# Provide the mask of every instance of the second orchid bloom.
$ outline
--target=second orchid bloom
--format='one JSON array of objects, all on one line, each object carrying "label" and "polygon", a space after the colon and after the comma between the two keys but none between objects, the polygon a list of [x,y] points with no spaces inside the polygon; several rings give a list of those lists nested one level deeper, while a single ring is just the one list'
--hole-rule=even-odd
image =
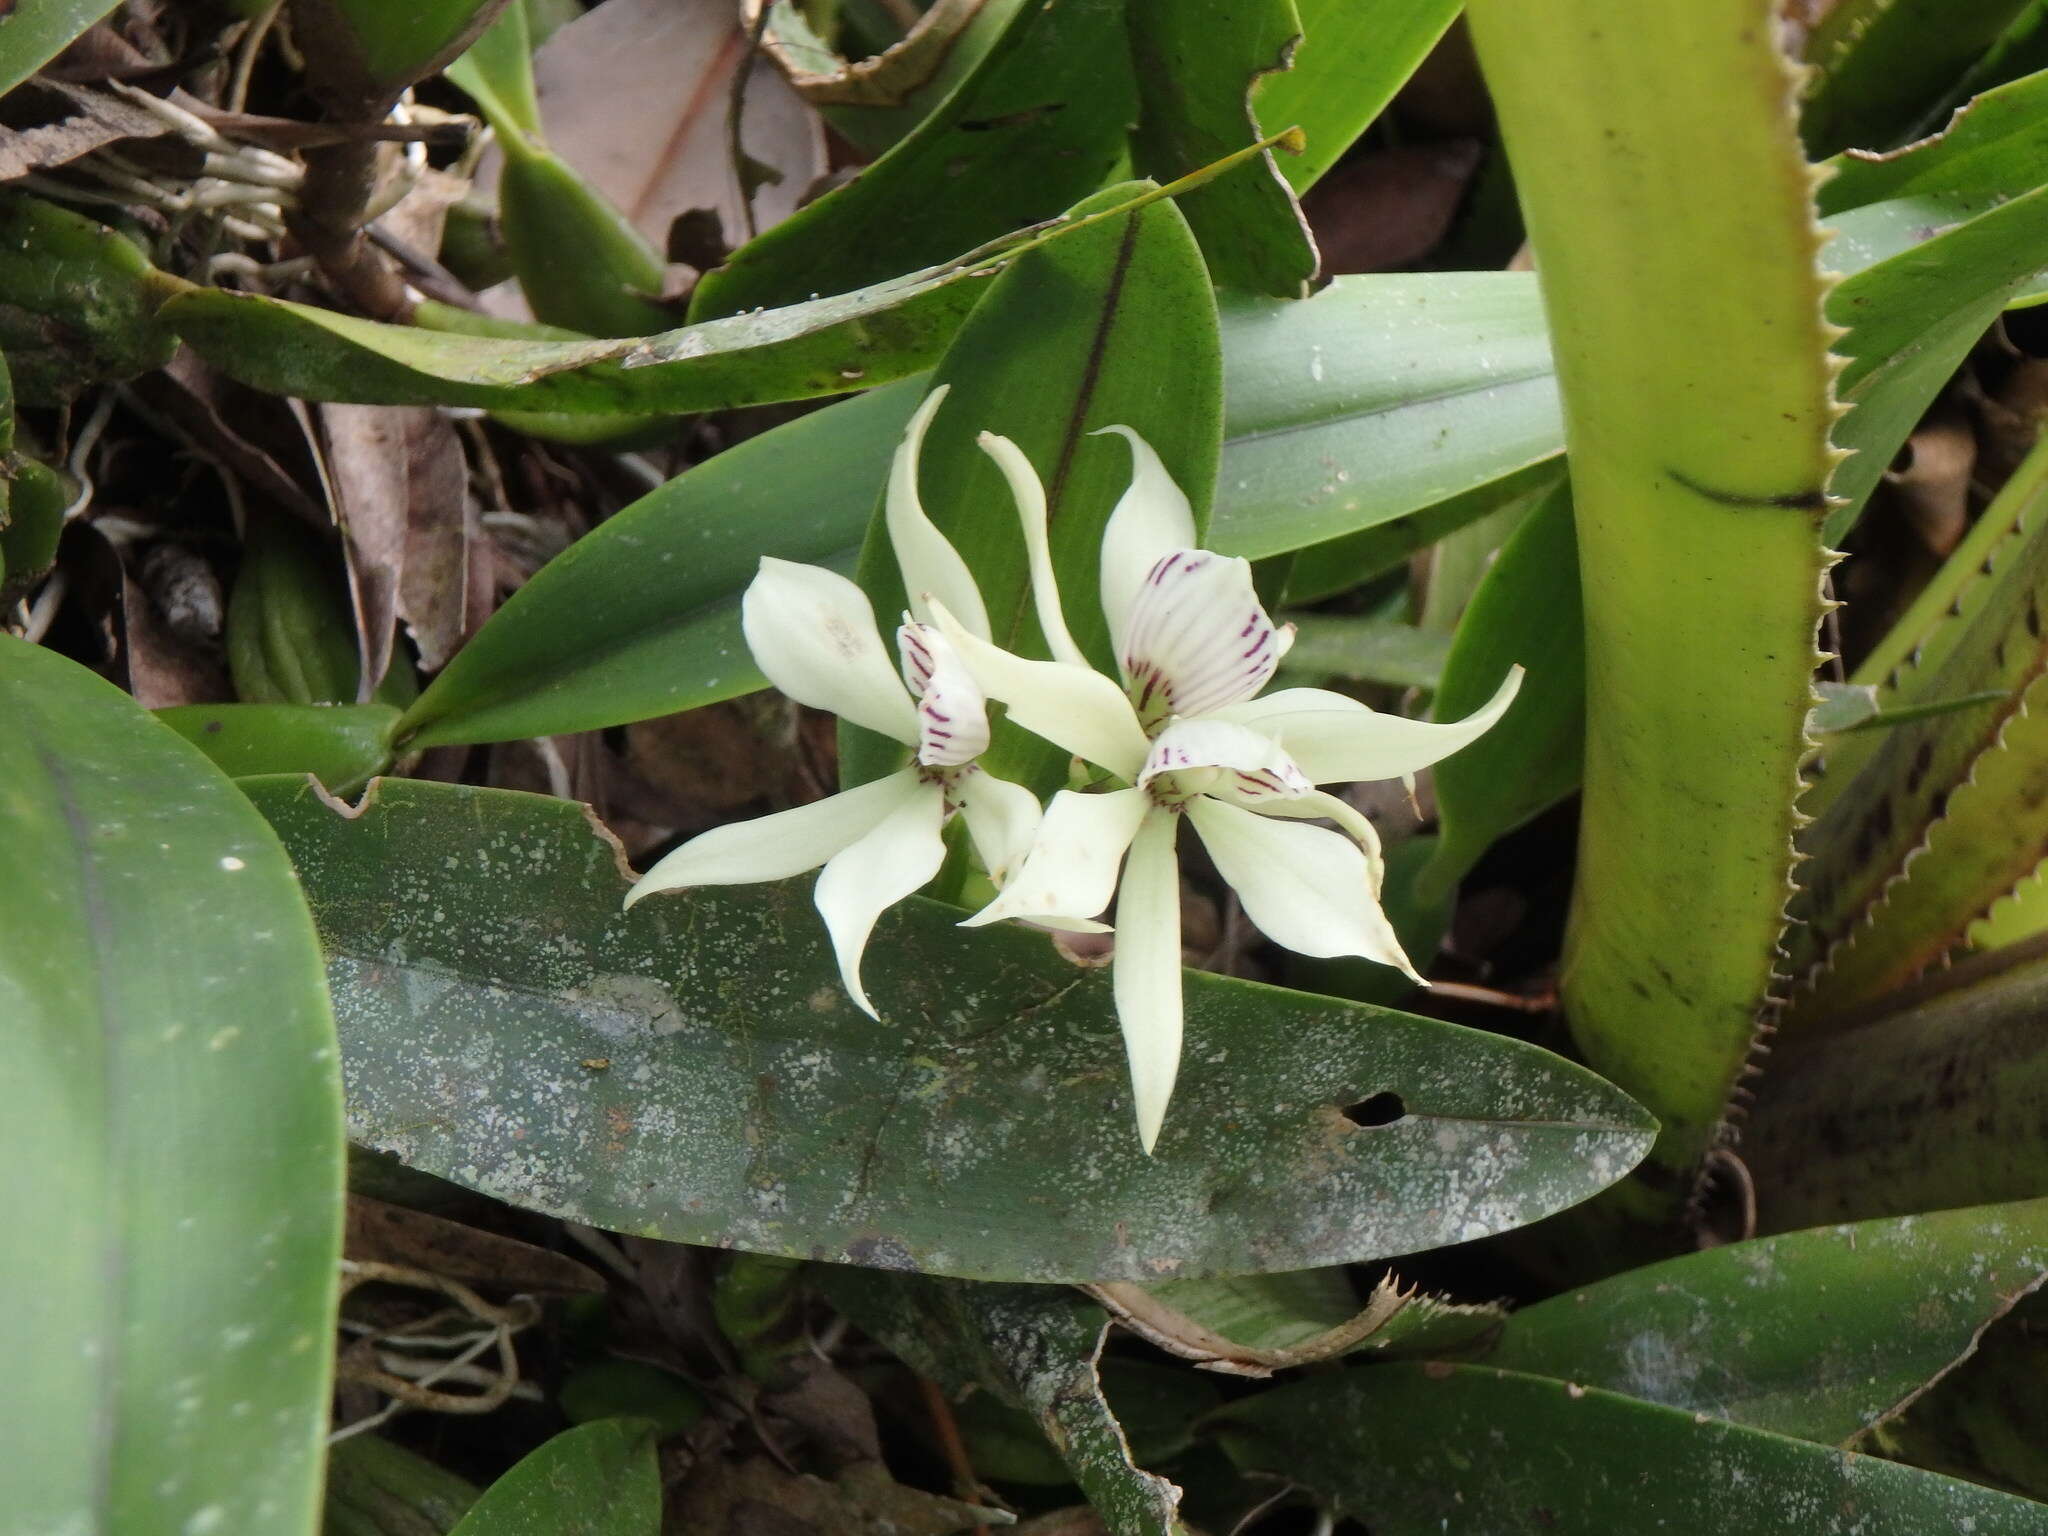
[{"label": "second orchid bloom", "polygon": [[[1432,724],[1379,713],[1341,693],[1299,687],[1260,697],[1292,639],[1258,602],[1248,562],[1199,549],[1190,504],[1148,444],[1126,427],[1133,478],[1103,532],[1099,592],[1115,658],[1115,676],[1096,669],[1071,637],[1051,561],[1045,495],[1030,462],[1010,441],[984,432],[980,441],[1007,478],[1023,527],[1037,617],[1053,659],[1023,659],[995,645],[973,576],[917,503],[917,451],[943,390],[919,409],[892,466],[886,520],[912,606],[899,636],[904,682],[893,677],[865,597],[841,576],[769,559],[745,598],[745,632],[757,663],[782,692],[915,746],[916,762],[898,774],[807,807],[706,834],[663,860],[632,891],[778,878],[824,864],[817,893],[851,995],[872,1013],[858,978],[858,954],[879,911],[922,886],[939,868],[941,822],[957,808],[1000,894],[965,926],[1011,919],[1082,929],[1115,904],[1114,998],[1130,1069],[1138,1136],[1149,1154],[1161,1129],[1182,1054],[1181,936],[1177,833],[1188,820],[1253,924],[1276,943],[1311,957],[1362,956],[1417,976],[1379,905],[1382,864],[1374,829],[1347,801],[1316,786],[1408,776],[1470,743],[1505,713],[1521,680],[1517,667],[1486,708],[1458,723]],[[1055,794],[1041,816],[1029,792],[989,775],[972,761],[988,743],[987,700],[1005,703],[1010,719],[1101,770],[1096,786]]]}]

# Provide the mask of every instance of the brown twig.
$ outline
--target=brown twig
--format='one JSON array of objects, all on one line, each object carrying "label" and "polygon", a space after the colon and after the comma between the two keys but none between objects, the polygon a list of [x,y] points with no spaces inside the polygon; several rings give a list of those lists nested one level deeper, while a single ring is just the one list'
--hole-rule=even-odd
[{"label": "brown twig", "polygon": [[[980,1486],[949,1401],[936,1383],[921,1375],[916,1378],[927,1411],[939,1441],[941,1450],[954,1480],[956,1496],[967,1502],[979,1502]],[[988,1526],[976,1525],[972,1536],[990,1536]]]}]

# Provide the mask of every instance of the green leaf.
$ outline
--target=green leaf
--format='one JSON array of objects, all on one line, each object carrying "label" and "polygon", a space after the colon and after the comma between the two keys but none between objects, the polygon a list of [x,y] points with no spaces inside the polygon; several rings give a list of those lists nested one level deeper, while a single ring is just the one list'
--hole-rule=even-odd
[{"label": "green leaf", "polygon": [[310,1531],[318,1511],[341,1227],[342,1149],[333,1034],[313,931],[279,842],[224,776],[112,686],[48,650],[0,637],[0,1009],[11,1045],[0,1065],[0,1156],[11,1169],[8,1240],[0,1246],[0,1291],[27,1310],[10,1334],[8,1391],[0,1395],[0,1442],[10,1446],[6,1522],[22,1531]]},{"label": "green leaf", "polygon": [[1828,175],[1817,188],[1816,203],[1823,216],[1907,197],[1953,196],[2002,199],[2024,195],[2048,181],[2048,73],[2011,82],[1970,102],[1939,135],[1884,157],[1841,155],[1826,162]]},{"label": "green leaf", "polygon": [[[1264,132],[1250,102],[1261,77],[1285,69],[1303,30],[1293,0],[1132,0],[1126,14],[1141,112],[1132,142],[1138,169],[1160,182],[1171,181],[1258,140]],[[1301,299],[1319,270],[1319,257],[1291,189],[1268,151],[1179,201],[1217,285],[1287,299]]]},{"label": "green leaf", "polygon": [[1914,1536],[1967,1529],[1979,1536],[2039,1536],[2044,1510],[2029,1501],[1867,1456],[1857,1455],[1568,1382],[1472,1365],[1396,1364],[1350,1370],[1286,1386],[1243,1400],[1226,1411],[1226,1444],[1241,1462],[1302,1484],[1381,1536],[1438,1536],[1442,1531],[1541,1532],[1549,1529],[1627,1536],[1659,1530],[1713,1532],[1718,1536]]},{"label": "green leaf", "polygon": [[[2048,851],[2037,828],[2042,768],[2048,761],[2048,683],[2041,674],[2048,655],[2041,614],[2048,609],[2048,445],[2037,445],[1854,679],[1874,688],[1881,712],[1919,714],[1894,728],[1830,741],[1804,808],[1815,820],[1799,837],[1808,858],[1793,909],[1802,926],[1787,939],[1787,966],[1805,986],[1785,1024],[1803,1032],[1910,979],[1961,945],[1968,927],[2035,870]],[[1988,693],[1998,700],[1964,726],[1923,706]]]},{"label": "green leaf", "polygon": [[2038,1025],[2048,1006],[2048,968],[2040,939],[1964,962],[1898,995],[1881,1010],[1862,1010],[1853,1030],[1838,1033],[1782,1032],[1745,1127],[1742,1154],[1757,1191],[1759,1229],[1770,1231],[2035,1196],[2048,1186],[2048,1043]]},{"label": "green leaf", "polygon": [[513,133],[499,136],[506,152],[498,187],[500,235],[523,293],[538,320],[600,337],[633,337],[666,329],[674,315],[659,300],[667,269],[663,257],[614,204],[551,151],[528,144]]},{"label": "green leaf", "polygon": [[1134,115],[1121,5],[1054,7],[1027,3],[968,78],[910,134],[848,182],[739,248],[725,266],[703,276],[692,298],[691,319],[701,320],[793,304],[810,296],[883,283],[1060,212],[1118,176],[1124,153],[1124,128]]},{"label": "green leaf", "polygon": [[636,1360],[610,1358],[584,1366],[571,1373],[562,1383],[558,1397],[565,1416],[577,1424],[604,1418],[641,1418],[652,1422],[662,1436],[679,1433],[702,1418],[707,1408],[703,1394],[676,1373]]},{"label": "green leaf", "polygon": [[264,392],[372,404],[459,405],[509,411],[621,415],[687,412],[810,398],[883,382],[928,368],[978,294],[987,267],[956,264],[887,281],[856,293],[692,325],[643,340],[514,340],[390,325],[268,297],[214,289],[185,292],[162,307],[162,321],[220,370]]},{"label": "green leaf", "polygon": [[1100,1308],[1052,1288],[984,1285],[845,1269],[825,1269],[817,1274],[826,1298],[918,1371],[955,1395],[978,1386],[1035,1421],[1055,1447],[1111,1536],[1179,1536],[1177,1486],[1135,1465],[1124,1432],[1106,1401],[1097,1368],[1109,1320]]},{"label": "green leaf", "polygon": [[479,1498],[478,1489],[432,1462],[374,1434],[362,1432],[335,1443],[329,1450],[321,1536],[444,1536]]},{"label": "green leaf", "polygon": [[1297,636],[1284,661],[1284,671],[1303,678],[1358,680],[1435,691],[1449,650],[1449,637],[1405,623],[1371,617],[1304,614],[1293,618]]},{"label": "green leaf", "polygon": [[1457,0],[1295,0],[1304,35],[1287,71],[1266,76],[1255,87],[1253,101],[1258,118],[1273,131],[1299,125],[1308,137],[1305,152],[1280,158],[1279,171],[1297,193],[1308,189],[1330,168],[1389,103],[1429,53],[1459,12]]},{"label": "green leaf", "polygon": [[389,705],[228,704],[175,706],[155,711],[160,720],[203,752],[224,772],[234,777],[304,772],[316,776],[335,794],[351,792],[390,764],[392,734],[400,712]]},{"label": "green leaf", "polygon": [[490,24],[506,0],[412,0],[400,7],[383,0],[289,0],[294,38],[307,57],[316,90],[329,100],[361,110],[374,103],[388,103],[404,90],[452,62]]},{"label": "green leaf", "polygon": [[[1045,488],[1053,567],[1074,639],[1104,671],[1115,673],[1106,623],[1098,601],[1101,534],[1131,478],[1131,449],[1121,438],[1095,435],[1110,425],[1130,426],[1146,439],[1190,499],[1197,530],[1207,523],[1221,440],[1221,366],[1212,289],[1195,241],[1175,205],[1162,201],[1022,256],[999,277],[955,338],[932,380],[952,391],[926,437],[919,470],[923,501],[933,522],[959,549],[973,551],[973,572],[990,615],[994,643],[1021,655],[1046,656],[1030,594],[1028,562],[1015,505],[1001,471],[975,440],[983,430],[1006,436],[1026,455]],[[1064,779],[1069,755],[1016,728],[1002,728],[983,762],[995,774],[1048,791]],[[879,505],[861,555],[860,578],[879,616],[903,612],[907,601]],[[872,735],[856,753],[842,750],[841,777],[854,783],[898,767],[900,744]],[[1072,210],[1081,216],[1128,200],[1136,185],[1108,189]]]},{"label": "green leaf", "polygon": [[1536,285],[1527,273],[1455,273],[1341,277],[1311,301],[1292,303],[1232,295],[1223,298],[1227,453],[1210,542],[1218,550],[1255,559],[1316,544],[1394,519],[1557,455],[1564,439],[1554,369]]},{"label": "green leaf", "polygon": [[475,100],[499,133],[522,133],[538,140],[542,127],[532,65],[532,42],[524,0],[507,6],[496,19],[444,72],[448,80]]},{"label": "green leaf", "polygon": [[1846,535],[1900,444],[2000,312],[2036,284],[2048,238],[2048,187],[2005,202],[1994,195],[1914,196],[1835,217],[1837,243],[1828,249],[1830,263],[1854,263],[1860,246],[1885,258],[1855,268],[1828,296],[1829,319],[1850,329],[1836,349],[1850,359],[1837,387],[1851,411],[1834,432],[1834,443],[1854,453],[1836,475],[1829,492],[1843,499],[1827,516],[1822,537],[1831,543]]},{"label": "green leaf", "polygon": [[654,1424],[644,1419],[605,1418],[562,1432],[530,1453],[483,1493],[449,1536],[657,1536],[661,1526],[662,1500]]},{"label": "green leaf", "polygon": [[5,522],[0,524],[0,602],[11,603],[22,598],[54,566],[66,511],[73,498],[70,482],[55,470],[35,460],[20,459],[12,467],[12,480],[5,499]]},{"label": "green leaf", "polygon": [[1437,719],[1460,719],[1484,705],[1517,663],[1528,670],[1521,689],[1506,715],[1490,732],[1432,769],[1439,814],[1439,842],[1421,883],[1430,894],[1447,893],[1496,840],[1577,790],[1582,771],[1586,694],[1584,626],[1570,486],[1561,480],[1502,548],[1460,621],[1433,708]]},{"label": "green leaf", "polygon": [[1574,1039],[1591,1063],[1644,1098],[1661,1120],[1659,1194],[1638,1185],[1646,1213],[1670,1215],[1718,1128],[1769,990],[1792,862],[1793,809],[1815,658],[1833,405],[1809,173],[1789,119],[1794,79],[1756,0],[1710,0],[1637,14],[1618,28],[1604,0],[1568,0],[1538,9],[1505,0],[1474,0],[1467,12],[1510,153],[1542,281],[1566,407],[1587,638],[1584,818],[1561,984]]},{"label": "green leaf", "polygon": [[1870,1438],[1871,1448],[1891,1458],[2041,1499],[2048,1499],[2048,1331],[2041,1326],[2048,1318],[2039,1292],[2023,1301],[1991,1330],[1977,1351]]},{"label": "green leaf", "polygon": [[413,747],[558,734],[645,719],[754,691],[765,684],[739,633],[739,598],[764,556],[829,565],[849,575],[898,436],[924,387],[922,380],[892,384],[749,439],[662,486],[586,535],[517,590],[423,692],[400,726],[400,735]]},{"label": "green leaf", "polygon": [[1889,1417],[1974,1348],[1980,1332],[2048,1278],[2048,1199],[1837,1226],[1732,1244],[1646,1266],[1513,1313],[1485,1365],[1557,1377],[1803,1439],[1839,1444]]},{"label": "green leaf", "polygon": [[[581,807],[541,797],[384,779],[357,815],[339,815],[296,780],[244,781],[293,851],[328,948],[348,1074],[352,1135],[419,1168],[525,1206],[610,1228],[715,1246],[988,1278],[1058,1281],[1297,1268],[1425,1248],[1530,1220],[1587,1196],[1623,1174],[1649,1139],[1640,1111],[1589,1074],[1522,1043],[1434,1022],[1202,975],[1188,977],[1190,1049],[1157,1158],[1137,1149],[1106,972],[1077,970],[1037,934],[958,931],[956,910],[913,901],[882,920],[865,971],[886,1022],[876,1023],[849,1003],[803,884],[709,889],[620,909],[629,882]],[[1360,1130],[1340,1110],[1371,1092],[1397,1093],[1408,1111],[1397,1123]]]},{"label": "green leaf", "polygon": [[44,0],[40,3],[9,8],[0,18],[0,94],[11,92],[57,55],[62,49],[113,10],[120,0]]},{"label": "green leaf", "polygon": [[1960,7],[1943,0],[1843,0],[1822,17],[1807,42],[1806,59],[1815,68],[1800,115],[1800,131],[1811,154],[1822,157],[1850,147],[1874,150],[1889,149],[1906,138],[1928,108],[1940,100],[2024,7],[2028,0],[1976,0]]},{"label": "green leaf", "polygon": [[[138,246],[119,233],[74,211],[16,192],[0,193],[0,348],[7,357],[13,390],[20,403],[34,406],[65,405],[89,387],[126,380],[167,363],[176,343],[155,313],[166,289],[177,283],[154,270]],[[11,13],[0,28],[22,25]],[[35,10],[64,11],[69,7],[59,4]]]}]

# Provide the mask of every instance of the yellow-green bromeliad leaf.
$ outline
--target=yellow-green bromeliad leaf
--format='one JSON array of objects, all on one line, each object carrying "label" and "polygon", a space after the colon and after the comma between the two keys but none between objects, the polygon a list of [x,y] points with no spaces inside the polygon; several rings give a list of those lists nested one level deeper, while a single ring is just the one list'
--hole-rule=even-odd
[{"label": "yellow-green bromeliad leaf", "polygon": [[1713,0],[1643,9],[1606,0],[1562,0],[1544,7],[1475,0],[1467,14],[1500,116],[1537,258],[1565,403],[1585,607],[1588,705],[1583,834],[1561,986],[1574,1037],[1590,1062],[1661,1117],[1655,1177],[1634,1191],[1643,1215],[1670,1215],[1716,1137],[1772,982],[1792,859],[1795,796],[1814,667],[1834,408],[1812,183],[1794,128],[1794,74],[1777,49],[1772,7],[1763,0]]}]

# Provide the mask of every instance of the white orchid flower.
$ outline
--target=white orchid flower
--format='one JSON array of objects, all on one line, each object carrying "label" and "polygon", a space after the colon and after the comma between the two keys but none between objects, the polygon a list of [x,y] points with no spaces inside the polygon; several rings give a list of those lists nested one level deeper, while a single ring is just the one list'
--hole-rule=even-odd
[{"label": "white orchid flower", "polygon": [[943,825],[956,811],[964,816],[975,850],[999,887],[1030,845],[1040,806],[1028,790],[987,773],[974,762],[990,741],[985,698],[944,634],[931,624],[929,602],[944,602],[957,631],[986,642],[988,623],[977,585],[955,548],[926,516],[917,493],[917,461],[926,429],[947,391],[942,387],[928,396],[910,422],[892,465],[885,505],[885,524],[911,603],[897,634],[897,663],[885,651],[870,601],[853,581],[823,568],[766,557],[742,601],[742,629],[755,662],[782,694],[915,747],[914,763],[895,774],[791,810],[707,831],[659,861],[628,892],[626,906],[654,892],[782,879],[824,866],[814,891],[849,996],[868,1014],[879,1017],[861,982],[859,962],[880,912],[926,885],[944,861]]},{"label": "white orchid flower", "polygon": [[[1190,820],[1250,920],[1273,941],[1307,956],[1362,956],[1397,968],[1420,981],[1379,905],[1382,864],[1373,827],[1350,804],[1315,785],[1408,776],[1473,741],[1505,713],[1520,682],[1518,667],[1488,705],[1460,723],[1431,724],[1383,714],[1339,693],[1301,687],[1259,698],[1292,637],[1274,625],[1257,598],[1248,562],[1198,549],[1190,504],[1149,445],[1127,427],[1108,427],[1130,442],[1134,478],[1104,529],[1099,588],[1119,671],[1117,681],[1091,668],[1067,631],[1051,566],[1043,491],[1032,467],[1015,445],[984,433],[981,443],[1005,471],[1023,521],[1040,624],[1055,660],[1038,662],[1005,653],[940,601],[933,614],[972,678],[1019,723],[1127,784],[1105,792],[1059,792],[1049,804],[1023,864],[994,901],[966,922],[1092,918],[1117,898],[1113,992],[1129,1061],[1139,1136],[1148,1154],[1157,1138],[1177,1074],[1182,1034],[1180,899],[1175,843],[1180,819]],[[1343,834],[1309,823],[1334,821]]]}]

